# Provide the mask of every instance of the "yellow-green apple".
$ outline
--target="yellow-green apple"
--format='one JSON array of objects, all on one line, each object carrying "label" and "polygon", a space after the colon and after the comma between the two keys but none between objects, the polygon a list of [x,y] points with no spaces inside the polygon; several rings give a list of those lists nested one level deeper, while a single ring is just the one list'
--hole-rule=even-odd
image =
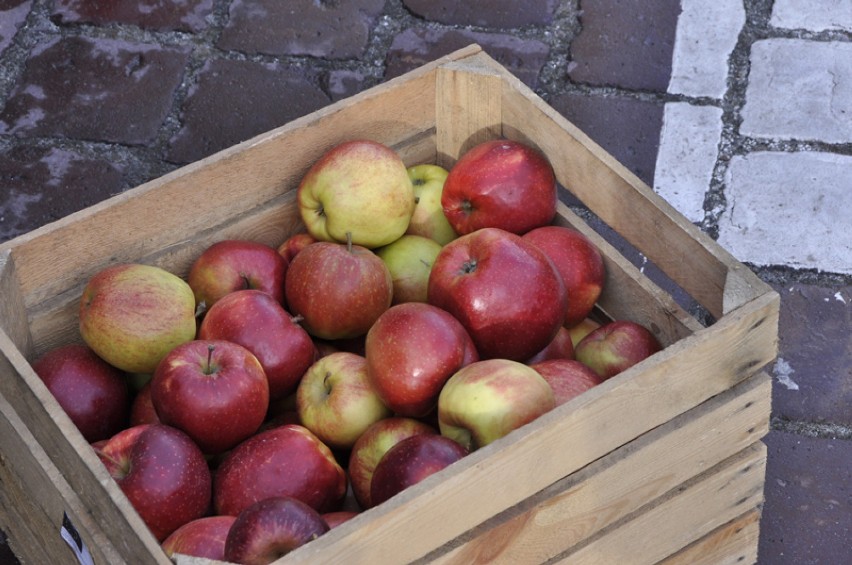
[{"label": "yellow-green apple", "polygon": [[518,234],[522,234],[534,228],[550,224],[556,214],[557,194],[555,174],[548,160],[542,153],[527,145],[515,141],[500,139],[485,142],[475,146],[465,153],[451,168],[443,186],[442,205],[444,213],[450,224],[458,234],[468,234],[476,230],[488,227],[499,228]]},{"label": "yellow-green apple", "polygon": [[389,449],[376,466],[371,483],[371,499],[373,506],[378,505],[399,493],[465,457],[469,451],[458,443],[444,436],[435,434],[418,434],[402,440]]},{"label": "yellow-green apple", "polygon": [[129,423],[129,427],[145,424],[150,424],[161,423],[151,400],[151,385],[149,381],[136,395],[131,404]]},{"label": "yellow-green apple", "polygon": [[204,340],[222,340],[234,342],[251,351],[260,363],[268,380],[270,400],[276,400],[295,391],[301,377],[315,359],[315,348],[310,336],[299,324],[299,318],[293,316],[268,294],[258,290],[239,290],[226,295],[210,308],[199,326],[198,338]]},{"label": "yellow-green apple", "polygon": [[629,320],[616,320],[605,324],[590,333],[578,343],[575,349],[575,358],[593,370],[603,379],[608,379],[636,364],[663,348],[653,333],[640,324]]},{"label": "yellow-green apple", "polygon": [[310,234],[320,241],[347,242],[350,236],[353,244],[371,248],[383,246],[399,238],[406,231],[415,207],[414,191],[404,163],[397,153],[383,144],[368,140],[359,139],[335,145],[312,165],[301,181],[297,192],[298,204],[302,220]]},{"label": "yellow-green apple", "polygon": [[127,426],[131,403],[126,375],[100,358],[87,346],[80,344],[69,344],[51,349],[36,360],[31,366],[86,440],[90,443],[109,438]]},{"label": "yellow-green apple", "polygon": [[318,360],[306,371],[297,388],[297,409],[300,422],[328,446],[337,449],[349,449],[363,432],[372,424],[392,414],[382,401],[370,382],[367,373],[367,363],[364,357],[348,352],[336,352]]},{"label": "yellow-green apple", "polygon": [[130,373],[152,373],[161,359],[174,347],[194,338],[196,333],[195,302],[192,290],[184,280],[159,267],[141,264],[119,264],[102,269],[89,280],[82,293],[79,311],[79,330],[84,341],[102,358],[113,366]]},{"label": "yellow-green apple", "polygon": [[600,323],[591,318],[586,318],[579,323],[567,329],[571,337],[572,343],[575,348],[580,341],[593,330],[600,327]]},{"label": "yellow-green apple", "polygon": [[308,233],[302,232],[294,234],[285,240],[277,249],[278,253],[282,255],[287,261],[288,265],[291,260],[306,246],[319,241]]},{"label": "yellow-green apple", "polygon": [[285,283],[285,293],[288,306],[294,314],[302,317],[302,324],[309,334],[315,337],[328,340],[348,339],[364,335],[380,315],[391,306],[393,287],[391,275],[385,264],[375,253],[359,245],[319,242],[305,248],[292,260]]},{"label": "yellow-green apple", "polygon": [[329,529],[332,529],[360,514],[358,511],[350,510],[342,510],[323,514],[321,515],[329,527]]},{"label": "yellow-green apple", "polygon": [[530,365],[549,383],[554,393],[557,406],[563,404],[596,385],[602,383],[603,379],[588,367],[582,363],[573,359],[550,359]]},{"label": "yellow-green apple", "polygon": [[481,358],[502,358],[523,361],[538,353],[553,340],[563,322],[567,304],[565,288],[551,261],[536,247],[513,233],[497,228],[483,228],[454,240],[443,247],[432,268],[428,288],[428,302],[447,311],[457,318],[469,333]]},{"label": "yellow-green apple", "polygon": [[205,515],[209,509],[211,500],[211,472],[200,449],[186,434],[175,428],[160,424],[147,424],[124,429],[108,440],[103,440],[95,450],[99,458],[145,523],[159,542],[163,541],[180,526]]},{"label": "yellow-green apple", "polygon": [[441,200],[444,183],[448,174],[447,170],[441,166],[430,164],[420,164],[408,168],[408,175],[413,185],[416,205],[406,233],[431,238],[442,246],[459,236],[452,227],[444,214]]},{"label": "yellow-green apple", "polygon": [[459,369],[479,359],[476,349],[470,336],[461,323],[448,312],[430,304],[416,303],[407,303],[393,306],[378,318],[367,334],[365,349],[366,362],[370,381],[381,399],[398,416],[423,417],[436,407],[439,393],[447,380]]},{"label": "yellow-green apple", "polygon": [[261,243],[243,240],[223,240],[210,245],[195,259],[188,274],[187,281],[194,293],[198,311],[205,311],[227,294],[237,290],[254,289],[269,293],[278,303],[283,303],[284,295],[284,281],[288,265],[287,260],[272,247]]},{"label": "yellow-green apple", "polygon": [[194,340],[175,347],[158,365],[151,383],[151,399],[160,421],[184,431],[207,455],[219,454],[230,449],[256,432],[265,419],[269,403],[269,387],[266,375],[259,361],[248,349],[236,343],[222,340]]},{"label": "yellow-green apple", "polygon": [[573,359],[574,355],[574,348],[569,331],[565,326],[560,327],[552,341],[543,349],[533,356],[524,362],[528,365],[551,359]]},{"label": "yellow-green apple", "polygon": [[572,228],[560,226],[544,226],[524,234],[523,238],[540,249],[550,258],[563,280],[569,298],[567,306],[564,325],[569,328],[582,322],[591,312],[603,289],[605,282],[605,267],[600,251],[584,234]]},{"label": "yellow-green apple", "polygon": [[277,560],[297,548],[319,537],[328,531],[329,527],[318,511],[298,499],[287,496],[275,496],[256,502],[239,513],[226,538],[224,557],[225,561],[247,565],[265,565]]},{"label": "yellow-green apple", "polygon": [[337,462],[330,449],[305,427],[293,424],[286,424],[255,434],[227,453],[218,466],[214,481],[213,494],[215,514],[235,515],[257,501],[274,496],[291,496],[304,502],[321,513],[337,510],[346,493],[347,487],[347,478],[343,469]]},{"label": "yellow-green apple", "polygon": [[368,428],[358,439],[350,451],[350,455],[347,467],[347,472],[354,497],[362,509],[367,509],[373,506],[370,495],[371,483],[376,466],[387,451],[401,440],[419,434],[437,434],[437,429],[417,419],[402,417],[391,417],[379,421]]},{"label": "yellow-green apple", "polygon": [[227,535],[236,518],[232,516],[206,516],[187,523],[176,530],[165,539],[161,546],[163,550],[169,558],[173,558],[175,554],[179,554],[221,561],[224,561],[224,549]]},{"label": "yellow-green apple", "polygon": [[544,378],[535,370],[518,362],[505,359],[490,359],[473,363],[455,373],[447,382],[441,392],[438,403],[439,426],[441,434],[452,439],[470,451],[480,448],[502,437],[551,410],[555,405],[554,393]]},{"label": "yellow-green apple", "polygon": [[393,292],[392,304],[399,304],[409,302],[426,302],[428,281],[432,265],[442,246],[432,239],[415,235],[404,235],[397,240],[374,251],[387,266],[392,278]]}]

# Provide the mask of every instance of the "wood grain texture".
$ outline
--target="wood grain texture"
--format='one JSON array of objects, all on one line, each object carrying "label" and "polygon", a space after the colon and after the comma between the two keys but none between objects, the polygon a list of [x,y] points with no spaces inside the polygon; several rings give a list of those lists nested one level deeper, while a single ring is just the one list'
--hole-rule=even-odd
[{"label": "wood grain texture", "polygon": [[33,346],[33,341],[26,308],[15,266],[12,251],[8,249],[0,252],[0,327],[9,337],[16,347],[26,355],[32,354]]},{"label": "wood grain texture", "polygon": [[725,524],[673,555],[661,560],[658,565],[748,565],[757,562],[761,510],[753,509]]}]

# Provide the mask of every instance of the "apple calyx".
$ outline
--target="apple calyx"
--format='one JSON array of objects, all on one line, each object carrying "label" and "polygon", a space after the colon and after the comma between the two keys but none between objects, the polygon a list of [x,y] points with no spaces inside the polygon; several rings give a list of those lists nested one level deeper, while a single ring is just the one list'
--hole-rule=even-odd
[{"label": "apple calyx", "polygon": [[474,207],[471,201],[467,199],[461,201],[460,206],[461,211],[467,216],[471,214],[474,210]]},{"label": "apple calyx", "polygon": [[464,262],[461,267],[460,272],[462,274],[469,274],[475,272],[477,268],[478,264],[477,259],[471,259]]}]

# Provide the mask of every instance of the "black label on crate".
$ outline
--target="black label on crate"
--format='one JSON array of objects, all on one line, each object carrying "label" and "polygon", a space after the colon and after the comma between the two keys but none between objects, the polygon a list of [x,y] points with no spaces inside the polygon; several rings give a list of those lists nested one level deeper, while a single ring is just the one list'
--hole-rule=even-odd
[{"label": "black label on crate", "polygon": [[61,536],[64,540],[74,552],[78,560],[81,565],[94,565],[91,554],[67,514],[63,512],[63,519],[60,531]]}]

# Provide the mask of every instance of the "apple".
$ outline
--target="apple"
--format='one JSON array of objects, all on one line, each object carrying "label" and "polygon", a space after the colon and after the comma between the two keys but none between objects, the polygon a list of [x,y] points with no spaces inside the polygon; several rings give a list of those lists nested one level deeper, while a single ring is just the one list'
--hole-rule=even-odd
[{"label": "apple", "polygon": [[234,342],[202,339],[176,346],[159,364],[151,382],[151,399],[158,416],[162,423],[178,428],[187,434],[208,455],[218,454],[230,449],[256,432],[265,419],[269,403],[269,387],[266,375],[259,361],[248,349]]},{"label": "apple", "polygon": [[223,240],[210,245],[197,257],[191,266],[187,279],[188,283],[193,290],[198,308],[205,311],[227,294],[237,290],[254,289],[269,293],[278,303],[283,303],[284,295],[284,281],[288,265],[287,260],[273,248],[267,245],[251,241],[239,240]]},{"label": "apple", "polygon": [[653,333],[640,324],[629,320],[617,320],[605,324],[590,333],[578,343],[575,352],[575,358],[590,368],[604,379],[608,379],[661,350],[662,346]]},{"label": "apple", "polygon": [[337,462],[330,449],[305,427],[293,424],[287,424],[258,433],[245,440],[225,455],[217,469],[213,489],[215,514],[236,515],[256,501],[275,496],[291,496],[304,502],[321,513],[336,510],[346,493],[347,483],[345,472]]},{"label": "apple", "polygon": [[354,338],[365,334],[376,320],[392,303],[393,284],[390,272],[382,260],[370,250],[358,245],[321,242],[306,247],[292,260],[285,283],[285,293],[288,306],[293,313],[303,318],[302,323],[309,334],[320,339],[333,340]]},{"label": "apple", "polygon": [[233,516],[206,516],[189,522],[180,527],[171,534],[162,542],[161,547],[168,557],[172,559],[175,554],[179,554],[221,561],[224,560],[225,541],[232,525],[237,518]]},{"label": "apple", "polygon": [[379,421],[370,426],[357,440],[350,451],[350,455],[347,467],[347,471],[354,497],[361,508],[367,509],[373,506],[370,496],[371,483],[374,471],[376,466],[384,455],[393,445],[406,438],[419,434],[437,434],[437,429],[417,419],[402,417],[391,417]]},{"label": "apple", "polygon": [[433,305],[420,303],[406,303],[393,306],[378,318],[367,334],[365,350],[366,363],[370,382],[380,398],[395,413],[400,416],[423,417],[436,407],[440,391],[446,381],[460,368],[478,360],[478,354],[470,336],[460,322],[447,312]]},{"label": "apple", "polygon": [[461,236],[486,227],[503,229],[519,235],[538,227],[550,224],[556,214],[557,194],[555,174],[549,162],[542,153],[522,143],[504,139],[486,141],[466,151],[450,170],[444,184],[441,201],[445,216],[455,231]]},{"label": "apple", "polygon": [[601,324],[591,318],[586,318],[579,323],[569,328],[567,328],[571,338],[574,348],[576,348],[577,344],[587,335],[600,326]]},{"label": "apple", "polygon": [[589,389],[603,382],[602,378],[584,364],[574,359],[551,359],[529,365],[535,370],[547,381],[553,391],[557,406],[565,403]]},{"label": "apple", "polygon": [[582,233],[572,228],[560,226],[542,226],[524,234],[523,238],[542,250],[552,261],[563,280],[569,298],[564,325],[569,328],[580,323],[589,316],[604,287],[606,274],[602,255],[595,245]]},{"label": "apple", "polygon": [[251,351],[260,363],[268,380],[270,400],[275,400],[294,392],[302,375],[314,361],[316,353],[311,336],[299,325],[299,318],[293,316],[268,294],[258,290],[239,290],[226,295],[211,307],[200,324],[198,338],[204,340],[222,340],[234,342]]},{"label": "apple", "polygon": [[160,543],[179,527],[206,514],[211,502],[211,473],[200,449],[186,434],[175,428],[161,424],[150,424],[132,427],[121,431],[95,448],[97,455],[145,523]]},{"label": "apple", "polygon": [[415,195],[405,164],[396,152],[381,143],[358,139],[338,144],[330,149],[312,165],[299,184],[297,195],[300,214],[308,232],[318,240],[342,243],[348,241],[370,249],[389,244],[405,233],[415,208]]},{"label": "apple", "polygon": [[555,404],[554,393],[547,381],[534,369],[518,362],[505,359],[490,359],[473,363],[455,373],[447,382],[441,392],[438,403],[439,427],[441,434],[452,439],[470,451],[480,448],[502,437],[554,408]]},{"label": "apple", "polygon": [[300,500],[287,496],[277,496],[258,501],[239,513],[226,539],[224,557],[226,561],[246,565],[266,565],[275,561],[297,548],[317,538],[329,530],[329,526],[317,511]]},{"label": "apple", "polygon": [[51,349],[33,363],[33,369],[89,444],[109,438],[127,426],[130,408],[130,398],[126,375],[100,358],[87,346],[80,344],[71,344]]},{"label": "apple", "polygon": [[533,245],[516,235],[498,228],[484,228],[458,238],[443,247],[432,268],[428,286],[428,302],[447,311],[460,321],[470,335],[481,358],[503,358],[521,361],[528,359],[540,351],[551,342],[562,325],[567,305],[567,298],[564,286],[551,261]]},{"label": "apple", "polygon": [[307,370],[297,388],[297,410],[301,423],[331,448],[349,449],[363,432],[372,424],[392,414],[382,401],[371,384],[367,374],[367,362],[364,357],[348,352],[336,352],[320,359]]},{"label": "apple", "polygon": [[339,511],[322,514],[322,517],[331,530],[334,528],[358,515],[359,511],[349,510],[343,510]]},{"label": "apple", "polygon": [[79,311],[79,329],[84,342],[109,364],[129,373],[152,373],[161,359],[174,347],[194,338],[196,333],[195,300],[192,290],[187,283],[175,275],[158,267],[141,264],[119,264],[102,269],[89,280],[82,293]]},{"label": "apple", "polygon": [[435,259],[443,247],[434,240],[425,237],[414,235],[404,235],[397,240],[376,250],[376,255],[385,263],[391,275],[393,289],[392,304],[399,304],[409,302],[427,302],[428,279]]},{"label": "apple", "polygon": [[400,441],[388,450],[376,466],[371,483],[371,499],[373,506],[378,505],[400,492],[458,461],[468,454],[468,450],[449,438],[435,434],[417,434]]},{"label": "apple", "polygon": [[129,427],[145,424],[150,424],[161,423],[153,404],[151,397],[151,385],[149,381],[136,395],[131,404],[129,423]]},{"label": "apple", "polygon": [[406,234],[417,235],[432,239],[441,245],[443,245],[459,237],[445,216],[441,202],[443,188],[448,172],[445,168],[431,164],[421,164],[407,168],[408,174],[413,186],[415,198],[415,208],[408,227]]},{"label": "apple", "polygon": [[285,240],[277,249],[278,253],[284,257],[289,265],[293,258],[306,246],[320,241],[308,233],[300,233],[294,234]]},{"label": "apple", "polygon": [[552,341],[543,349],[529,359],[524,362],[528,365],[551,359],[573,359],[574,355],[574,347],[569,330],[564,327],[560,327]]}]

